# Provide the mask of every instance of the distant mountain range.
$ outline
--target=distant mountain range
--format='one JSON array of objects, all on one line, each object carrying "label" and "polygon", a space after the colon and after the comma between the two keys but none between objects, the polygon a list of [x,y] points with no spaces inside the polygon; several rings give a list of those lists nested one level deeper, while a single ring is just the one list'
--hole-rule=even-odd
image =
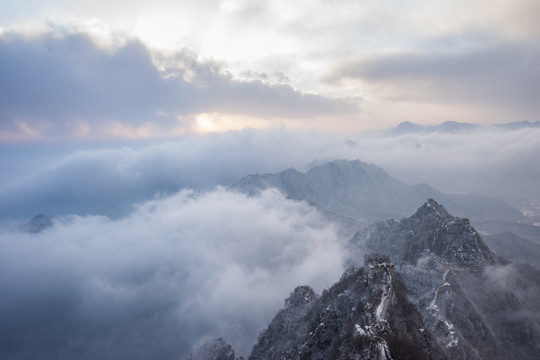
[{"label": "distant mountain range", "polygon": [[411,186],[395,179],[378,166],[360,161],[334,160],[314,167],[305,173],[300,172],[292,168],[275,174],[257,174],[246,176],[231,186],[231,188],[252,195],[269,188],[275,188],[291,199],[305,201],[319,209],[330,217],[342,219],[365,225],[388,218],[401,218],[411,213],[429,197],[443,204],[452,212],[470,218],[475,224],[480,226],[488,222],[514,223],[527,222],[526,217],[517,209],[495,198],[470,194],[445,194],[426,184]]},{"label": "distant mountain range", "polygon": [[314,166],[304,174],[292,168],[275,174],[257,174],[246,176],[230,187],[253,196],[266,189],[275,188],[284,194],[287,198],[306,202],[318,209],[331,220],[342,224],[343,234],[350,236],[361,227],[390,218],[400,219],[414,212],[418,205],[431,198],[444,205],[452,213],[459,214],[469,220],[493,248],[497,255],[517,263],[528,263],[540,268],[540,227],[527,223],[529,220],[517,209],[500,200],[490,197],[471,194],[449,194],[443,193],[426,184],[411,186],[395,179],[378,166],[360,161],[336,160]]},{"label": "distant mountain range", "polygon": [[[483,128],[483,126],[475,124],[449,121],[436,125],[423,125],[417,124],[407,121],[406,121],[399,124],[393,129],[386,131],[386,135],[401,135],[409,133],[459,133]],[[540,121],[535,122],[523,121],[518,122],[512,122],[493,125],[493,127],[505,130],[515,130],[527,128],[536,128],[540,127]]]}]

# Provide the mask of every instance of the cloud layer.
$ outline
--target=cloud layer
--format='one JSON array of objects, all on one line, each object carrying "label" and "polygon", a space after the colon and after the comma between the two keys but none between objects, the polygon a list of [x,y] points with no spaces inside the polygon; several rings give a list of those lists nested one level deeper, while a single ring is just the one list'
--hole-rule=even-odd
[{"label": "cloud layer", "polygon": [[181,140],[124,146],[90,147],[84,151],[75,151],[69,148],[61,151],[54,147],[41,149],[39,154],[20,146],[2,147],[0,163],[4,169],[11,169],[12,176],[0,185],[0,219],[13,218],[29,218],[39,213],[51,216],[74,214],[82,215],[93,214],[117,217],[130,213],[135,203],[142,202],[187,188],[203,190],[219,185],[227,186],[250,174],[261,173],[274,173],[293,167],[304,172],[314,160],[357,159],[378,165],[398,179],[410,184],[427,183],[445,192],[474,193],[498,197],[520,207],[520,199],[539,198],[540,168],[535,156],[540,152],[540,128],[509,130],[481,128],[457,133],[412,133],[400,135],[384,135],[352,134],[346,137],[312,132],[297,132],[281,129],[259,131],[253,130],[185,137]]},{"label": "cloud layer", "polygon": [[[378,124],[392,125],[404,120],[427,123],[451,120],[487,123],[534,119],[538,111],[537,99],[539,75],[535,60],[540,52],[539,4],[536,0],[496,1],[433,1],[383,2],[339,0],[285,1],[210,0],[197,2],[160,0],[151,4],[147,0],[78,1],[75,5],[53,0],[49,2],[6,6],[0,17],[3,53],[13,56],[4,45],[9,34],[54,32],[58,37],[55,45],[58,56],[65,56],[50,70],[66,69],[64,82],[82,87],[59,92],[82,108],[70,122],[82,132],[87,124],[102,136],[107,132],[86,118],[91,115],[106,116],[109,123],[107,130],[137,136],[164,135],[163,127],[181,132],[186,130],[178,123],[177,115],[210,112],[243,114],[274,122],[276,117],[289,124],[291,119],[304,119],[325,114],[331,116],[333,123],[318,121],[302,121],[303,128],[352,130],[373,129]],[[83,70],[96,70],[103,52],[94,49],[79,57],[61,51],[66,35],[82,33],[118,44],[117,38],[139,38],[146,48],[136,43],[121,46],[117,63],[123,64],[128,51],[134,59],[121,68],[119,79],[126,85],[115,85],[111,68],[104,65],[103,97],[111,94],[112,103],[103,98],[104,108],[89,109],[84,103],[99,99],[98,95],[70,97],[70,93],[88,95],[89,84],[72,78]],[[148,49],[152,49],[153,60],[158,57],[154,51],[164,51],[184,69],[210,70],[206,88],[181,74],[178,78],[156,79],[148,65]],[[22,60],[31,67],[46,69],[54,55],[45,56],[38,48],[27,52],[28,43],[10,46],[32,58]],[[19,118],[7,133],[11,138],[47,130],[47,126],[28,126],[26,118]],[[344,100],[362,98],[362,121],[350,121],[357,116],[357,102]],[[108,92],[106,84],[126,95],[124,99],[115,92]],[[134,78],[133,68],[141,71],[140,82]],[[77,59],[80,64],[75,70],[69,59]],[[128,112],[130,120],[115,118]],[[86,55],[97,62],[85,63]],[[191,120],[183,118],[180,122],[185,126]],[[139,99],[145,88],[145,102]],[[130,107],[121,106],[128,98]]]},{"label": "cloud layer", "polygon": [[213,61],[199,62],[194,55],[184,50],[175,55],[173,67],[159,71],[154,64],[149,50],[138,41],[129,41],[117,47],[107,48],[98,46],[85,34],[46,34],[35,37],[26,37],[9,33],[0,37],[0,75],[3,80],[0,85],[0,141],[14,141],[18,139],[63,139],[71,137],[87,138],[166,137],[181,134],[196,127],[197,115],[203,113],[218,113],[224,115],[239,115],[262,119],[269,125],[276,119],[307,119],[321,116],[355,114],[358,110],[357,104],[343,99],[331,99],[318,95],[302,93],[285,84],[269,84],[259,80],[247,81],[236,80]]},{"label": "cloud layer", "polygon": [[[307,205],[292,202],[273,192],[266,192],[259,198],[249,198],[214,186],[230,184],[248,174],[280,171],[292,166],[304,171],[314,159],[357,158],[382,166],[394,176],[410,183],[427,182],[442,190],[466,192],[476,191],[498,196],[537,194],[540,171],[536,157],[539,151],[539,128],[508,130],[481,128],[457,133],[353,134],[347,137],[276,129],[263,131],[247,130],[236,132],[186,137],[181,140],[152,144],[70,152],[64,155],[30,152],[35,169],[19,169],[19,175],[0,187],[0,218],[29,217],[39,213],[57,216],[54,227],[38,235],[9,231],[7,225],[0,228],[0,312],[0,358],[20,357],[94,358],[104,355],[128,358],[178,358],[192,345],[206,336],[223,336],[245,355],[258,333],[296,284],[310,284],[319,291],[337,279],[342,269],[343,256],[335,230]],[[10,147],[1,152],[2,166],[25,159],[25,148]]]},{"label": "cloud layer", "polygon": [[117,217],[129,213],[133,204],[151,199],[156,195],[172,193],[184,188],[208,189],[218,185],[227,186],[252,173],[277,172],[292,166],[302,168],[318,157],[331,158],[349,146],[330,136],[314,133],[294,132],[281,129],[263,131],[247,130],[222,134],[194,135],[176,141],[162,142],[153,145],[99,148],[72,152],[68,149],[66,154],[50,158],[44,150],[41,155],[26,155],[25,147],[6,147],[1,161],[6,168],[16,167],[19,162],[33,163],[31,168],[18,169],[20,174],[0,188],[0,217],[30,217],[38,213],[44,213],[51,216],[71,214],[96,214]]},{"label": "cloud layer", "polygon": [[451,134],[447,133],[432,133],[428,134],[414,133],[395,136],[377,136],[358,140],[360,158],[364,157],[386,169],[394,176],[403,181],[410,183],[427,183],[445,192],[458,193],[473,193],[492,196],[509,202],[519,207],[520,200],[540,198],[540,190],[536,184],[540,177],[540,167],[535,158],[540,150],[540,145],[537,140],[540,135],[540,127],[507,131],[491,128],[484,128]]},{"label": "cloud layer", "polygon": [[[359,134],[354,131],[408,120],[429,123],[451,120],[487,123],[537,119],[540,76],[538,69],[540,27],[538,1],[408,1],[245,1],[98,0],[70,2],[54,1],[3,5],[0,21],[0,358],[14,358],[181,358],[190,346],[207,336],[222,336],[244,355],[294,286],[308,283],[319,291],[336,280],[342,271],[343,256],[335,229],[305,204],[294,203],[271,191],[255,199],[220,189],[251,173],[279,172],[292,166],[304,172],[313,160],[358,159],[380,165],[392,175],[411,184],[426,182],[446,192],[473,192],[500,197],[519,206],[521,199],[540,199],[539,129],[504,130],[487,128],[455,133]],[[40,212],[54,217],[55,226],[35,236],[8,229]],[[290,128],[346,131],[344,135],[294,131]],[[232,133],[197,135],[192,132],[245,128]],[[153,142],[112,142],[118,139],[153,138]],[[78,140],[111,140],[109,144]]]},{"label": "cloud layer", "polygon": [[297,284],[310,284],[320,291],[334,282],[342,272],[342,254],[335,231],[320,215],[304,204],[291,202],[272,191],[263,193],[261,197],[251,198],[219,189],[202,195],[186,191],[161,199],[142,204],[127,217],[113,221],[103,217],[69,217],[56,220],[54,227],[36,235],[8,232],[4,228],[0,234],[0,286],[3,295],[0,300],[1,358],[32,357],[93,359],[105,354],[108,358],[141,359],[153,358],[172,359],[181,358],[191,345],[208,336],[223,336],[242,353],[247,353],[258,335]]},{"label": "cloud layer", "polygon": [[508,44],[458,51],[442,52],[437,54],[419,53],[401,53],[377,57],[373,59],[356,61],[342,65],[327,77],[333,81],[343,81],[353,79],[365,82],[379,88],[381,95],[393,101],[397,101],[465,106],[484,108],[501,122],[501,118],[496,112],[505,111],[506,121],[535,120],[534,114],[539,111],[537,95],[540,91],[540,73],[533,59],[537,59],[540,54],[540,48],[532,47],[527,44]]}]

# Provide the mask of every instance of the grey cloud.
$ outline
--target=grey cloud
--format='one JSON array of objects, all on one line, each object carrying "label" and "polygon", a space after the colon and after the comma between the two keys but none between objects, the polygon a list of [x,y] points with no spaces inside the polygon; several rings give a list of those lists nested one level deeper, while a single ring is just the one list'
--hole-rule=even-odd
[{"label": "grey cloud", "polygon": [[127,217],[113,221],[102,217],[69,217],[55,220],[55,226],[37,235],[2,231],[0,235],[0,287],[3,295],[0,301],[0,356],[4,359],[37,357],[67,359],[75,358],[92,359],[100,357],[126,359],[178,359],[196,342],[207,336],[223,336],[242,353],[247,353],[259,333],[297,284],[310,284],[320,291],[337,279],[342,271],[342,254],[335,231],[320,215],[306,205],[286,200],[276,192],[267,192],[257,199],[219,189],[212,192],[201,194],[185,191],[166,198],[142,204]]},{"label": "grey cloud", "polygon": [[316,117],[322,115],[356,113],[358,109],[357,104],[343,99],[332,99],[317,95],[302,93],[287,85],[271,85],[258,81],[245,82],[233,79],[214,62],[198,62],[193,55],[186,51],[179,53],[175,61],[182,63],[168,73],[158,71],[152,62],[150,53],[140,42],[132,41],[116,49],[101,49],[84,34],[74,34],[61,36],[45,35],[35,38],[27,38],[5,33],[0,39],[0,75],[2,79],[0,86],[1,130],[13,133],[21,122],[29,124],[45,134],[63,131],[69,134],[77,121],[85,121],[91,126],[96,124],[106,125],[116,122],[133,125],[149,122],[165,129],[179,125],[177,117],[204,112],[216,112],[264,117],[303,118]]},{"label": "grey cloud", "polygon": [[370,83],[379,84],[388,89],[387,95],[395,100],[474,104],[490,105],[496,108],[508,106],[517,111],[523,108],[531,115],[538,110],[538,93],[540,93],[540,73],[535,61],[540,55],[540,50],[532,44],[508,44],[506,45],[490,45],[446,53],[423,53],[419,54],[405,53],[357,61],[340,67],[326,76],[328,81],[339,81],[343,79],[357,79]]},{"label": "grey cloud", "polygon": [[0,40],[2,77],[2,118],[7,119],[39,118],[50,121],[57,117],[67,120],[74,119],[94,119],[102,121],[109,119],[125,119],[131,121],[140,121],[151,115],[162,107],[170,107],[173,101],[178,101],[181,108],[186,107],[190,100],[178,94],[189,95],[191,85],[178,81],[164,80],[153,65],[147,51],[140,43],[132,42],[111,53],[100,49],[85,35],[71,35],[63,38],[44,36],[34,39],[17,38]]}]

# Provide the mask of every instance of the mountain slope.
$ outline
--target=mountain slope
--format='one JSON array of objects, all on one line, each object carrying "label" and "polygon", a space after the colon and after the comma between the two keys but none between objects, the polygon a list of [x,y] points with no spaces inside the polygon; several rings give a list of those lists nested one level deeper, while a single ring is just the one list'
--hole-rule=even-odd
[{"label": "mountain slope", "polygon": [[495,264],[499,261],[486,245],[478,233],[470,224],[469,220],[455,217],[449,214],[447,210],[433,199],[429,199],[424,205],[417,210],[415,214],[398,222],[391,219],[384,222],[375,224],[358,232],[351,241],[358,244],[363,243],[369,250],[391,256],[394,261],[405,264],[415,265],[421,257],[432,254],[447,264],[460,267],[478,267]]},{"label": "mountain slope", "polygon": [[21,230],[27,232],[36,234],[41,232],[53,226],[52,220],[48,216],[41,214],[35,216],[27,222],[20,227]]},{"label": "mountain slope", "polygon": [[312,168],[306,173],[302,173],[292,168],[276,174],[250,175],[233,184],[230,188],[253,195],[268,188],[276,188],[291,199],[305,201],[319,209],[333,219],[348,219],[360,224],[368,224],[388,218],[401,218],[414,212],[417,206],[430,197],[446,205],[450,211],[461,214],[477,223],[492,221],[516,222],[526,220],[520,211],[497,199],[475,195],[461,195],[445,194],[425,184],[410,186],[395,179],[379,167],[359,161],[335,160]]},{"label": "mountain slope", "polygon": [[391,136],[402,135],[412,133],[443,133],[450,134],[475,130],[479,128],[479,126],[474,124],[468,123],[461,123],[453,121],[447,121],[441,124],[435,125],[421,125],[417,124],[407,121],[402,122],[392,129],[387,131],[386,134]]},{"label": "mountain slope", "polygon": [[503,264],[486,245],[476,230],[472,227],[467,219],[453,217],[441,205],[430,199],[412,216],[397,222],[391,220],[373,225],[357,233],[351,240],[352,247],[377,252],[394,258],[397,276],[406,286],[409,299],[421,313],[427,328],[432,331],[440,345],[445,347],[452,358],[533,359],[540,348],[540,344],[534,339],[540,338],[540,306],[534,298],[540,296],[540,277],[532,267],[508,265]]},{"label": "mountain slope", "polygon": [[318,298],[310,294],[309,300],[303,301],[303,295],[308,287],[299,287],[291,294],[291,298],[300,298],[300,304],[293,304],[289,301],[283,310],[278,313],[269,326],[260,336],[249,359],[397,359],[401,358],[428,359],[444,358],[444,352],[437,344],[430,332],[425,329],[420,315],[408,301],[402,284],[395,277],[392,266],[387,258],[375,257],[366,259],[366,266],[360,269],[354,268],[349,269],[336,284]]},{"label": "mountain slope", "polygon": [[487,245],[498,255],[516,264],[523,263],[527,263],[534,266],[538,269],[540,269],[540,245],[534,242],[518,236],[510,232],[505,232],[500,234],[485,236],[483,237]]},{"label": "mountain slope", "polygon": [[376,223],[357,233],[350,241],[350,252],[354,266],[350,267],[336,284],[319,296],[306,286],[297,287],[266,329],[261,334],[250,355],[249,359],[536,359],[540,348],[540,271],[528,265],[511,265],[498,259],[485,243],[467,219],[454,217],[441,205],[430,199],[411,216],[398,222],[392,220]]}]

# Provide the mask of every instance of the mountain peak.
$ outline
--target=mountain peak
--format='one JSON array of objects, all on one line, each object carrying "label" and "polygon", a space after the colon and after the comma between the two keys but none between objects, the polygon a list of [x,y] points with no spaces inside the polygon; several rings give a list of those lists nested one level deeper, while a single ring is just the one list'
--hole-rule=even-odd
[{"label": "mountain peak", "polygon": [[[363,268],[350,268],[342,275],[341,279],[310,304],[308,311],[301,311],[307,307],[291,308],[287,306],[276,315],[268,328],[263,331],[249,358],[253,360],[274,359],[372,359],[377,360],[392,359],[444,359],[444,349],[438,345],[430,330],[426,329],[420,314],[408,300],[402,284],[387,267],[389,258],[381,256],[368,257],[368,262],[374,266],[367,271]],[[293,293],[301,293],[308,288],[297,288]]]},{"label": "mountain peak", "polygon": [[426,203],[421,206],[413,216],[414,217],[434,217],[441,220],[450,220],[454,218],[444,207],[433,199],[429,198]]},{"label": "mountain peak", "polygon": [[53,226],[53,224],[51,218],[47,216],[42,214],[39,214],[35,216],[22,226],[22,230],[31,233],[36,234],[41,232]]},{"label": "mountain peak", "polygon": [[397,131],[416,131],[422,128],[421,127],[421,126],[417,124],[413,123],[409,121],[405,121],[398,124],[395,129]]},{"label": "mountain peak", "polygon": [[337,159],[330,161],[326,162],[313,167],[306,174],[326,173],[330,172],[333,173],[338,173],[342,175],[347,174],[355,173],[359,171],[364,171],[370,165],[357,159],[355,160],[351,160]]},{"label": "mountain peak", "polygon": [[495,264],[498,260],[485,244],[478,233],[470,224],[469,220],[455,217],[448,213],[445,208],[433,199],[429,199],[411,217],[402,219],[399,223],[380,223],[372,225],[369,230],[359,234],[353,241],[360,242],[363,235],[369,250],[378,253],[391,256],[396,263],[416,264],[417,261],[427,255],[436,257],[445,263],[450,264],[459,268],[481,267],[487,264]]},{"label": "mountain peak", "polygon": [[304,305],[312,302],[316,300],[317,296],[313,289],[308,286],[298,286],[285,301],[285,308]]}]

